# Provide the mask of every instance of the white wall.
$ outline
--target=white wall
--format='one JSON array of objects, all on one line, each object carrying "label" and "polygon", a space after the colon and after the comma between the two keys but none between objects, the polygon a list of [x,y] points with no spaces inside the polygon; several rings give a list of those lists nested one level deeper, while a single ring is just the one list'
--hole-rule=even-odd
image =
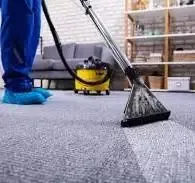
[{"label": "white wall", "polygon": [[[80,0],[46,0],[51,17],[59,34],[62,43],[71,42],[89,42],[104,41],[97,30],[89,17],[84,14],[84,9],[81,5]],[[90,0],[91,4],[94,10],[106,27],[113,37],[116,43],[123,47],[124,43],[124,0]],[[48,26],[44,17],[43,16],[42,23],[42,31],[41,35],[43,36],[43,42],[44,46],[47,45],[54,45],[53,39],[49,30]]]}]

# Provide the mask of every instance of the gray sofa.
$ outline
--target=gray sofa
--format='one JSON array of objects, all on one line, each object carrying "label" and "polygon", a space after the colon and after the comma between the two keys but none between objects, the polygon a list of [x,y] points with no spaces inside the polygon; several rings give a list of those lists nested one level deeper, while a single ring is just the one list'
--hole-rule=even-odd
[{"label": "gray sofa", "polygon": [[[67,83],[68,89],[73,89],[74,85],[74,81],[71,75],[70,75],[60,59],[60,57],[55,46],[48,46],[43,48],[43,55],[37,55],[33,64],[32,71],[30,75],[33,79],[39,79],[41,80],[46,79],[50,81],[53,80],[63,80]],[[104,62],[109,63],[112,69],[114,70],[116,63],[114,58],[110,50],[104,43],[69,43],[62,45],[62,47],[63,53],[67,61],[71,68],[75,70],[77,65],[84,62],[84,60],[85,60],[91,56],[92,56],[96,57],[100,59]]]}]

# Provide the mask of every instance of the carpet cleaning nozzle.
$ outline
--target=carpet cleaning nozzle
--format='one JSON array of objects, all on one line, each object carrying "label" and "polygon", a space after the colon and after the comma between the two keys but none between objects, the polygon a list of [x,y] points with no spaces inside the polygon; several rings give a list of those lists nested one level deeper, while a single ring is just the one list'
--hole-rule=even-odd
[{"label": "carpet cleaning nozzle", "polygon": [[128,68],[125,71],[125,73],[131,84],[132,83],[133,84],[132,89],[125,108],[124,113],[124,118],[121,122],[121,126],[124,127],[136,126],[164,120],[168,120],[171,113],[171,112],[166,109],[161,103],[153,94],[138,75],[134,69],[130,67],[126,67]]}]

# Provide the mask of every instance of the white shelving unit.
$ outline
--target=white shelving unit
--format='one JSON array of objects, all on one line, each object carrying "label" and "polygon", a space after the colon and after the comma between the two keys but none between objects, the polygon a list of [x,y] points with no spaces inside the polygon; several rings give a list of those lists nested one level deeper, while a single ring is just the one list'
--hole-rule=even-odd
[{"label": "white shelving unit", "polygon": [[[141,67],[142,66],[146,67],[155,66],[159,66],[164,67],[164,88],[163,90],[167,91],[167,84],[170,70],[168,66],[175,66],[173,67],[182,66],[191,66],[195,68],[195,61],[174,61],[170,60],[172,54],[171,49],[171,44],[175,45],[180,44],[187,41],[191,44],[195,44],[195,29],[188,33],[176,33],[171,30],[171,22],[173,18],[176,21],[181,21],[182,23],[184,17],[190,18],[195,17],[195,4],[191,5],[177,6],[169,6],[170,0],[165,0],[166,7],[151,9],[136,10],[132,10],[132,0],[125,0],[126,7],[125,14],[126,33],[125,36],[125,49],[126,53],[131,60],[135,56],[136,52],[136,48],[141,45],[142,46],[146,44],[151,45],[159,44],[164,46],[163,53],[163,62],[133,62],[132,65]],[[147,35],[137,36],[134,34],[135,26],[137,21],[144,22],[149,22],[152,24],[153,22],[158,23],[159,20],[161,20],[161,23],[164,24],[164,32],[158,35]]]}]

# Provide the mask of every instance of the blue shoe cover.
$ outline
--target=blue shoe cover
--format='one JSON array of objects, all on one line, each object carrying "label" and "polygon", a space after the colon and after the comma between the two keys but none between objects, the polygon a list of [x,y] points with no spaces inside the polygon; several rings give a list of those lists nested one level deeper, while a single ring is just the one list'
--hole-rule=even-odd
[{"label": "blue shoe cover", "polygon": [[42,104],[47,100],[40,94],[32,91],[30,92],[24,92],[18,93],[10,91],[6,89],[3,97],[3,101],[2,101],[3,103],[12,104],[26,105],[37,104]]},{"label": "blue shoe cover", "polygon": [[46,89],[40,88],[34,88],[33,91],[36,92],[40,94],[46,99],[52,96],[52,94],[48,91]]}]

